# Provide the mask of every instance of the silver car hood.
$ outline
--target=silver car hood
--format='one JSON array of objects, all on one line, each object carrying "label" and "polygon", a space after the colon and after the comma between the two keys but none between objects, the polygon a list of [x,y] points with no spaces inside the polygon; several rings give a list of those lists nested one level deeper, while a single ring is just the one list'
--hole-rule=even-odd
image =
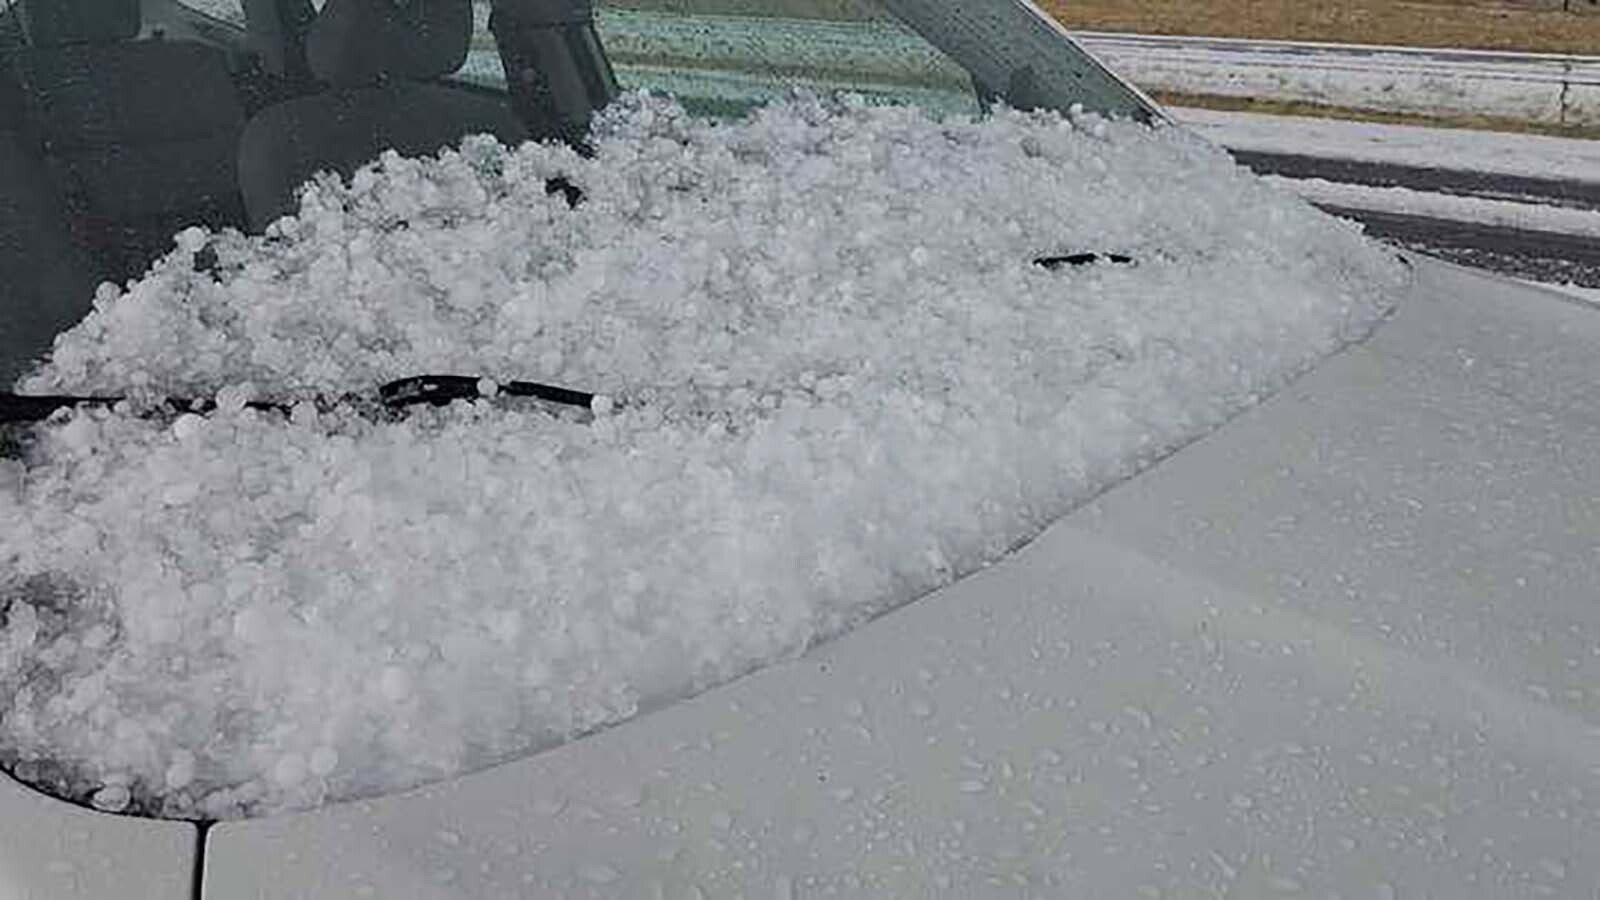
[{"label": "silver car hood", "polygon": [[1419,259],[1417,288],[1373,339],[1327,361],[1277,396],[1057,523],[1012,557],[795,660],[538,756],[405,795],[209,829],[203,876],[205,897],[765,896],[1476,896],[1589,895],[1600,877],[1600,718],[1600,314],[1553,293]]}]

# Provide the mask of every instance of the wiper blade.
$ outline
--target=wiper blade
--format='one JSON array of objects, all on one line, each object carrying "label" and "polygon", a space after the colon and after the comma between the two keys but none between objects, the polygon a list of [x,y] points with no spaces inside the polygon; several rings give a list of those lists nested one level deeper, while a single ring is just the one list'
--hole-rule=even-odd
[{"label": "wiper blade", "polygon": [[1069,267],[1079,267],[1103,261],[1119,265],[1133,265],[1134,259],[1130,256],[1118,253],[1079,252],[1070,254],[1042,256],[1034,259],[1033,263],[1048,270],[1054,271]]},{"label": "wiper blade", "polygon": [[[398,411],[421,404],[442,406],[458,400],[474,400],[498,397],[528,398],[585,409],[591,409],[596,396],[592,393],[529,381],[496,382],[490,379],[456,375],[424,375],[395,380],[379,387],[375,397],[353,394],[316,400],[321,405],[376,403],[387,410]],[[22,424],[44,421],[59,410],[83,407],[111,408],[129,398],[108,396],[27,395],[0,392],[0,424]],[[215,399],[166,398],[153,405],[155,409],[178,413],[208,414],[217,411]],[[244,407],[258,411],[291,414],[295,403],[259,400],[245,402]]]},{"label": "wiper blade", "polygon": [[531,398],[585,409],[590,408],[595,398],[594,394],[563,387],[524,381],[494,383],[491,392],[484,392],[485,380],[470,376],[448,375],[424,375],[392,381],[380,387],[378,393],[382,403],[393,410],[422,403],[445,405],[456,400],[468,400],[496,396]]}]

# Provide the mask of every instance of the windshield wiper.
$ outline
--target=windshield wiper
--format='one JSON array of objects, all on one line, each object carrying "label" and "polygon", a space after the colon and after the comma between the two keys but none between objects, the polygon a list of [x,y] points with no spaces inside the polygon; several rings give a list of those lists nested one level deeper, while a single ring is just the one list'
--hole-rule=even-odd
[{"label": "windshield wiper", "polygon": [[1033,263],[1048,270],[1054,271],[1068,267],[1079,267],[1103,261],[1118,265],[1133,265],[1134,259],[1130,256],[1118,253],[1079,252],[1070,254],[1041,256],[1034,259]]},{"label": "windshield wiper", "polygon": [[[422,375],[391,381],[379,387],[375,396],[349,394],[314,401],[321,405],[376,403],[384,409],[398,412],[417,405],[443,406],[455,401],[505,397],[533,399],[590,410],[596,397],[592,393],[529,381],[496,382],[490,379],[456,375]],[[0,392],[0,424],[23,424],[44,421],[59,410],[85,406],[109,408],[128,399],[123,397],[56,395],[27,395]],[[166,398],[153,405],[155,411],[208,414],[217,410],[216,399]],[[258,411],[290,414],[296,403],[280,401],[248,401],[243,406]]]}]

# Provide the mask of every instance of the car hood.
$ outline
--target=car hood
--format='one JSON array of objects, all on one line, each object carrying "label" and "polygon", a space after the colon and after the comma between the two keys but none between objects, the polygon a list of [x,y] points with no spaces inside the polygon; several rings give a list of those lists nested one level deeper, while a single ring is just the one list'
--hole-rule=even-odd
[{"label": "car hood", "polygon": [[205,835],[204,896],[1004,896],[1257,896],[1276,892],[1352,896],[1512,896],[1588,892],[1600,877],[1600,806],[1600,394],[1592,385],[1600,346],[1600,314],[1560,295],[1420,259],[1416,287],[1387,326],[1226,426],[1068,516],[1004,561],[792,661],[549,752],[420,791],[278,818],[217,825]]}]

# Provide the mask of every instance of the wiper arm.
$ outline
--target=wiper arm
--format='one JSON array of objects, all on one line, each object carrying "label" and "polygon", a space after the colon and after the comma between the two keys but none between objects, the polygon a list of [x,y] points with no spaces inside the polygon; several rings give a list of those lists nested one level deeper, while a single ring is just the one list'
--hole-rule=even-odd
[{"label": "wiper arm", "polygon": [[[497,397],[527,398],[590,410],[597,395],[574,389],[528,381],[495,382],[489,379],[455,375],[423,375],[391,381],[379,387],[375,397],[352,394],[316,401],[323,405],[371,403],[375,400],[382,408],[396,412],[421,404],[442,406],[458,400],[473,400]],[[85,407],[109,408],[128,399],[123,397],[56,395],[27,395],[0,392],[0,424],[34,423],[46,420],[58,410]],[[217,410],[215,399],[166,398],[156,405],[169,411],[208,414]],[[243,406],[258,411],[290,414],[295,404],[281,401],[248,401]]]}]

